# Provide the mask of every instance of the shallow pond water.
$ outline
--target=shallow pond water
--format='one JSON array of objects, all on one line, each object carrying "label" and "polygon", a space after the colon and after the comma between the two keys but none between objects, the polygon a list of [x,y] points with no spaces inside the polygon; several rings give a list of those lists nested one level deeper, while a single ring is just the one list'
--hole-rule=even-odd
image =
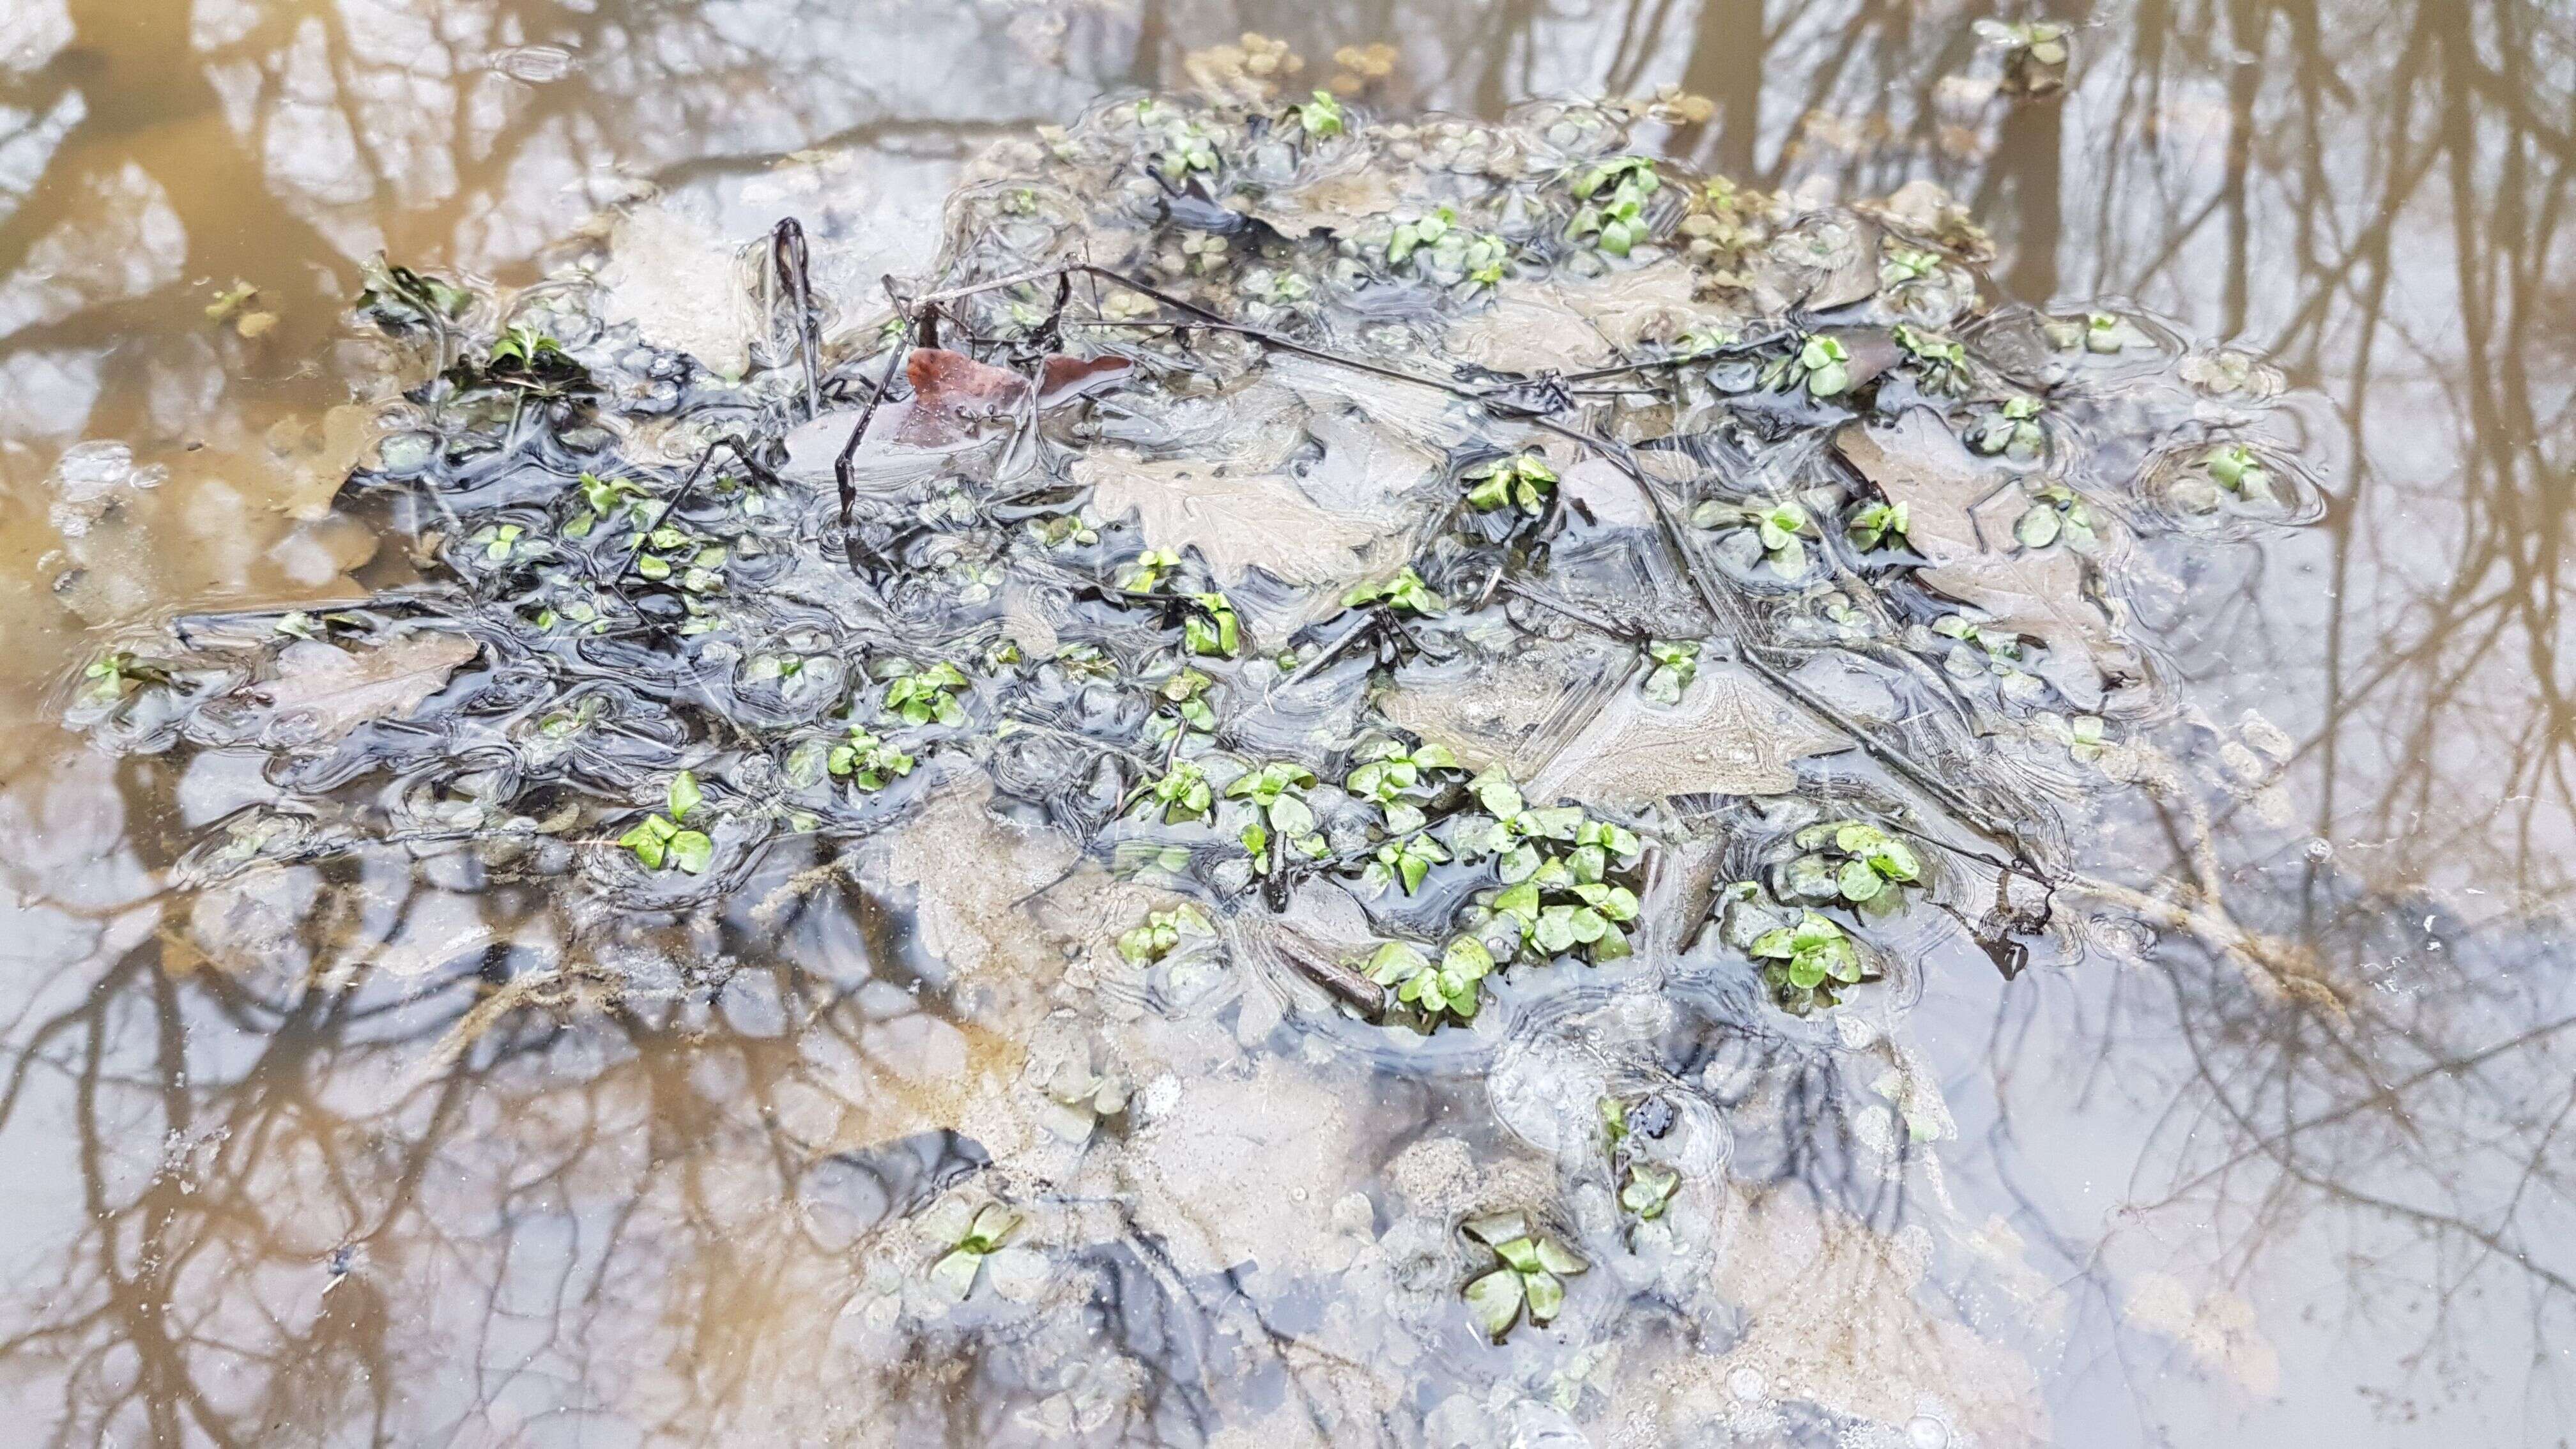
[{"label": "shallow pond water", "polygon": [[[2574,30],[2553,6],[2103,6],[2072,19],[2063,95],[2008,95],[1970,8],[1701,5],[15,3],[0,14],[0,818],[9,822],[0,1381],[30,1443],[2564,1444],[2576,1431],[2565,704]],[[925,372],[883,447],[855,460],[861,546],[810,559],[854,407],[880,377],[880,278],[1048,246],[1057,205],[1114,207],[1213,98],[1271,116],[1319,87],[1344,93],[1360,135],[1444,110],[1502,129],[1424,132],[1400,160],[1495,181],[1529,208],[1613,122],[1553,97],[1632,99],[1629,150],[1734,180],[1747,230],[1817,264],[1711,284],[1673,211],[1633,258],[1513,259],[1483,297],[1337,285],[1332,240],[1277,258],[1211,257],[1205,216],[1137,254],[1295,326],[1311,263],[1333,350],[1399,368],[1592,366],[1673,344],[1676,322],[1751,325],[1791,275],[1828,312],[1835,248],[1817,217],[1939,230],[1945,213],[1837,208],[1936,183],[1991,239],[1875,276],[1863,291],[1954,279],[2025,332],[1976,332],[1979,357],[2078,394],[2046,456],[2103,510],[2090,578],[2117,616],[2013,605],[1906,427],[1831,444],[1832,392],[1718,376],[1670,398],[1515,396],[1636,445],[1642,479],[1598,467],[1603,449],[1329,361],[1103,311],[1079,355],[1118,351],[1151,377],[1069,386],[1044,420],[980,419],[1032,400]],[[1230,750],[1330,758],[1347,786],[1359,708],[1653,835],[1634,957],[1499,968],[1477,1022],[1428,1032],[1363,1024],[1338,966],[1382,938],[1438,947],[1498,881],[1445,863],[1345,890],[1124,807],[1122,785],[1170,775],[1184,702],[1052,652],[1094,639],[1114,674],[1182,641],[1084,578],[1131,565],[1141,540],[1224,591],[1257,648],[1212,668]],[[512,574],[522,517],[540,535],[577,515],[570,477],[612,456],[676,501],[709,417],[790,435],[774,490],[709,483],[691,524],[729,542],[650,554],[726,573],[758,640],[712,656],[668,614],[541,671],[517,632],[573,614]],[[1845,913],[1885,978],[1794,1018],[1750,959],[1700,931],[1717,884],[1787,880],[1798,800],[1923,830],[1928,890],[1893,917]],[[792,781],[847,736],[838,708],[896,641],[974,641],[962,732],[878,791]],[[1910,555],[2046,646],[2027,673],[1933,635],[1825,508],[1919,486]],[[555,325],[608,391],[594,428],[540,395],[434,417],[402,394],[486,355],[501,307]],[[1479,1333],[1463,1295],[1514,1214],[1588,1257],[1553,1322]],[[1526,444],[1558,472],[1550,548],[1420,504]],[[1373,280],[1420,198],[1299,172],[1263,223],[1364,241]],[[1345,642],[1340,589],[1415,561],[1458,610],[1501,622]],[[709,765],[705,875],[643,868],[614,842],[664,807],[675,763]],[[2255,442],[2280,507],[2174,504],[2205,437]],[[349,311],[378,253],[475,293],[446,323]],[[1730,507],[1794,497],[1827,519],[1806,566],[1852,580],[1846,615]],[[829,384],[808,397],[772,225],[800,219]],[[1959,849],[2026,852],[2065,891],[2045,929]],[[1052,290],[960,300],[944,341],[1028,329]],[[1223,896],[1147,970],[1114,948],[1149,912]],[[1645,695],[1644,638],[1712,643],[1671,706]],[[2097,313],[2132,345],[2059,356],[2037,320]],[[1886,755],[1848,747],[1810,704],[1890,722]],[[1311,788],[1318,835],[1364,825],[1356,790]],[[1802,650],[1887,665],[1834,675],[1764,673]],[[980,551],[1006,525],[1044,544],[1022,567]]]}]

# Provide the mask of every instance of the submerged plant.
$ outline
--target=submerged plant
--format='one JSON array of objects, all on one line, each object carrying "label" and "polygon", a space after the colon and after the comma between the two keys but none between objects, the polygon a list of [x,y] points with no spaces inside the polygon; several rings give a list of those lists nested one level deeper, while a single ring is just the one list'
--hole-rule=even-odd
[{"label": "submerged plant", "polygon": [[84,667],[83,676],[89,682],[84,691],[89,697],[99,700],[113,700],[121,698],[141,683],[167,684],[171,676],[161,667],[143,662],[131,650],[108,650]]},{"label": "submerged plant", "polygon": [[2062,540],[2078,553],[2092,553],[2100,546],[2089,507],[2071,490],[2061,484],[2051,483],[2037,490],[2035,503],[2017,519],[2013,533],[2023,548],[2042,549]]},{"label": "submerged plant", "polygon": [[997,1202],[984,1204],[973,1216],[951,1248],[932,1265],[928,1272],[932,1283],[954,1300],[962,1301],[971,1295],[986,1259],[1001,1248],[1018,1229],[1023,1221],[1017,1212]]},{"label": "submerged plant", "polygon": [[1300,765],[1285,761],[1268,763],[1237,778],[1225,791],[1227,798],[1248,801],[1258,818],[1244,827],[1241,837],[1245,849],[1256,858],[1256,869],[1267,868],[1262,861],[1274,831],[1281,841],[1312,856],[1323,853],[1323,838],[1315,832],[1315,817],[1303,791],[1317,780],[1313,772]]},{"label": "submerged plant", "polygon": [[1705,528],[1753,528],[1763,557],[1773,575],[1785,581],[1793,581],[1805,575],[1811,563],[1805,539],[1816,535],[1817,528],[1805,508],[1792,500],[1757,505],[1711,502],[1700,505],[1692,515],[1692,523]]},{"label": "submerged plant", "polygon": [[1441,596],[1427,586],[1412,567],[1408,566],[1391,579],[1356,586],[1346,593],[1342,602],[1347,607],[1357,608],[1375,604],[1421,617],[1435,617],[1444,612],[1446,605]]},{"label": "submerged plant", "polygon": [[1909,545],[1910,507],[1906,502],[1888,503],[1868,503],[1856,510],[1846,525],[1846,536],[1855,548],[1865,551],[1873,549],[1892,539]]},{"label": "submerged plant", "polygon": [[909,774],[915,766],[914,757],[899,750],[853,721],[844,740],[831,748],[827,761],[828,772],[835,777],[846,777],[854,788],[863,792],[879,792],[893,779]]},{"label": "submerged plant", "polygon": [[1977,451],[1990,456],[1999,455],[2023,462],[2035,459],[2044,451],[2045,437],[2039,421],[2044,407],[2036,397],[2018,395],[2007,399],[1995,410],[1985,415],[1970,433],[1970,442]]},{"label": "submerged plant", "polygon": [[702,807],[703,795],[693,772],[683,769],[670,780],[666,796],[667,814],[651,814],[619,838],[617,845],[632,852],[645,869],[659,871],[667,866],[691,875],[704,873],[713,859],[712,839],[701,830],[686,824]]},{"label": "submerged plant", "polygon": [[1650,1163],[1638,1162],[1629,1166],[1626,1179],[1619,1193],[1619,1204],[1623,1210],[1643,1222],[1650,1222],[1663,1217],[1681,1182],[1679,1173]]},{"label": "submerged plant", "polygon": [[1878,827],[1859,820],[1835,820],[1807,826],[1796,833],[1792,843],[1802,853],[1778,868],[1776,891],[1785,900],[1892,909],[1899,901],[1897,886],[1919,883],[1923,869],[1918,855],[1905,841]]},{"label": "submerged plant", "polygon": [[1794,351],[1788,352],[1768,365],[1760,375],[1761,385],[1772,390],[1804,388],[1811,397],[1821,400],[1838,396],[1850,390],[1849,353],[1844,343],[1836,337],[1816,333],[1805,338]]},{"label": "submerged plant", "polygon": [[1204,768],[1192,760],[1175,760],[1162,776],[1140,787],[1130,801],[1143,800],[1161,806],[1163,823],[1174,824],[1208,820],[1214,809],[1214,790],[1206,779]]},{"label": "submerged plant", "polygon": [[2040,20],[2009,23],[1992,19],[1978,19],[1972,28],[1982,42],[2005,50],[2003,88],[2010,94],[2037,96],[2051,95],[2064,87],[2065,72],[2071,58],[2068,26],[2059,22]]},{"label": "submerged plant", "polygon": [[1378,846],[1372,861],[1364,870],[1364,879],[1381,892],[1389,881],[1400,881],[1404,892],[1409,895],[1417,891],[1431,866],[1447,862],[1452,857],[1427,833],[1413,831]]},{"label": "submerged plant", "polygon": [[1190,594],[1188,609],[1183,619],[1185,645],[1195,655],[1230,659],[1238,655],[1241,645],[1238,617],[1226,595],[1216,590]]},{"label": "submerged plant", "polygon": [[1776,928],[1755,939],[1750,948],[1753,955],[1764,963],[1764,975],[1779,1005],[1794,1015],[1804,1015],[1818,1007],[1839,1005],[1839,989],[1871,979],[1873,974],[1852,938],[1833,920],[1808,909],[1793,926]]},{"label": "submerged plant", "polygon": [[1329,90],[1315,89],[1311,100],[1289,107],[1289,117],[1309,139],[1325,139],[1343,134],[1345,129],[1345,116],[1340,102]]},{"label": "submerged plant", "polygon": [[1469,1221],[1462,1231],[1492,1249],[1500,1266],[1470,1282],[1463,1293],[1476,1322],[1490,1338],[1500,1342],[1525,1313],[1531,1323],[1544,1327],[1561,1312],[1566,1292],[1562,1279],[1584,1273],[1590,1264],[1550,1235],[1532,1232],[1524,1214],[1504,1213]]},{"label": "submerged plant", "polygon": [[1402,266],[1421,248],[1435,244],[1447,237],[1456,220],[1456,213],[1452,208],[1441,206],[1424,215],[1400,221],[1395,224],[1386,247],[1386,259],[1390,266]]},{"label": "submerged plant", "polygon": [[1428,794],[1429,777],[1435,772],[1459,769],[1457,758],[1448,747],[1430,742],[1409,749],[1392,737],[1380,737],[1363,743],[1355,754],[1356,763],[1342,784],[1345,792],[1377,804],[1384,811],[1388,832],[1400,835],[1421,829],[1426,822],[1421,802]]},{"label": "submerged plant", "polygon": [[1171,909],[1151,911],[1142,923],[1122,934],[1116,946],[1122,957],[1133,964],[1148,965],[1164,959],[1186,939],[1215,937],[1215,930],[1208,918],[1194,905],[1185,903]]},{"label": "submerged plant", "polygon": [[1645,648],[1654,666],[1642,684],[1642,691],[1647,700],[1666,705],[1677,704],[1695,678],[1702,645],[1696,641],[1674,640],[1650,640]]},{"label": "submerged plant", "polygon": [[2217,447],[2203,458],[2203,468],[2219,486],[2254,500],[2267,501],[2271,500],[2270,475],[2251,449],[2239,444]]},{"label": "submerged plant", "polygon": [[1467,502],[1481,513],[1515,506],[1532,515],[1543,512],[1559,481],[1555,473],[1539,454],[1525,453],[1480,463],[1467,469],[1462,477],[1472,485],[1467,492]]},{"label": "submerged plant", "polygon": [[1654,164],[1649,158],[1627,156],[1603,162],[1577,175],[1571,189],[1581,203],[1568,228],[1568,239],[1590,245],[1613,256],[1625,257],[1650,234],[1643,213],[1644,202],[1662,186]]},{"label": "submerged plant", "polygon": [[1945,335],[1899,322],[1893,329],[1894,339],[1916,370],[1920,386],[1926,391],[1954,395],[1965,391],[1970,381],[1968,355],[1963,344]]},{"label": "submerged plant", "polygon": [[1197,669],[1184,667],[1175,671],[1157,686],[1155,692],[1159,699],[1170,706],[1182,725],[1210,734],[1217,730],[1218,720],[1208,698],[1214,680]]},{"label": "submerged plant", "polygon": [[966,675],[950,662],[938,661],[925,668],[900,662],[886,679],[881,707],[884,712],[916,727],[934,722],[951,728],[965,723],[966,714],[956,695],[970,684]]},{"label": "submerged plant", "polygon": [[1412,944],[1393,940],[1380,946],[1363,967],[1365,974],[1380,986],[1395,988],[1397,1002],[1420,1011],[1432,1026],[1437,1026],[1444,1014],[1464,1023],[1473,1019],[1480,1006],[1483,979],[1495,968],[1492,957],[1482,943],[1470,935],[1452,939],[1436,965]]}]

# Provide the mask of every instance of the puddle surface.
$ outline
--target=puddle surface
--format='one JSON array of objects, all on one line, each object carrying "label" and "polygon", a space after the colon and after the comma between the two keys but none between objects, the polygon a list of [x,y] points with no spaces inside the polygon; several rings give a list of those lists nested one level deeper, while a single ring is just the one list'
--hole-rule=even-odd
[{"label": "puddle surface", "polygon": [[[2566,20],[2539,5],[2351,4],[2319,17],[2108,12],[2074,33],[2066,90],[1953,11],[1697,6],[1343,15],[1250,4],[1220,23],[1153,4],[143,7],[37,0],[0,19],[0,560],[9,855],[4,1382],[45,1442],[322,1443],[2558,1444],[2576,1411],[2550,1348],[2569,1330],[2565,752],[2556,597],[2567,468]],[[959,294],[894,348],[889,301],[1084,260],[1110,271]],[[842,487],[834,462],[882,377],[893,382]]]}]

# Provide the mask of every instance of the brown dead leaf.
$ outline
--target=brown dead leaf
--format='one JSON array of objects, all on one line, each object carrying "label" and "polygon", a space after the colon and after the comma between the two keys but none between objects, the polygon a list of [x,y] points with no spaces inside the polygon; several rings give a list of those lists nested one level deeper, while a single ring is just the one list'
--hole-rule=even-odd
[{"label": "brown dead leaf", "polygon": [[1586,729],[1538,773],[1529,792],[1537,800],[1570,799],[1594,803],[1637,803],[1691,794],[1762,795],[1788,793],[1796,788],[1795,760],[1852,747],[1852,741],[1798,711],[1752,671],[1737,663],[1705,666],[1677,706],[1654,706],[1631,688],[1603,708]]},{"label": "brown dead leaf", "polygon": [[2110,615],[2087,592],[2084,560],[2063,548],[1987,555],[1921,571],[1922,584],[1992,615],[2002,629],[2039,641],[2046,649],[2029,669],[2051,683],[2080,711],[2098,710],[2104,696],[2105,676],[2134,673],[2135,652],[2119,634]]},{"label": "brown dead leaf", "polygon": [[[2003,474],[1974,458],[1935,411],[1918,407],[1903,414],[1891,425],[1873,426],[1857,421],[1845,425],[1834,437],[1840,454],[1892,503],[1904,503],[1909,511],[1908,538],[1914,549],[1937,567],[1976,558],[1988,551],[1972,513],[1978,503],[2008,484]],[[1995,541],[1998,546],[2010,546],[2009,532]]]},{"label": "brown dead leaf", "polygon": [[981,363],[959,353],[939,348],[916,348],[906,357],[906,378],[914,393],[913,404],[895,435],[897,441],[923,446],[940,446],[970,435],[975,421],[1000,415],[1018,404],[1028,385],[1021,375]]},{"label": "brown dead leaf", "polygon": [[336,737],[367,721],[407,714],[444,686],[451,675],[480,652],[475,641],[451,634],[417,633],[353,652],[316,640],[295,641],[278,654],[271,677],[251,687],[271,707],[270,729],[287,728],[305,740]]},{"label": "brown dead leaf", "polygon": [[1294,585],[1343,582],[1364,567],[1359,555],[1378,535],[1376,528],[1317,506],[1293,478],[1275,471],[1232,472],[1224,467],[1191,460],[1147,460],[1095,451],[1074,464],[1074,480],[1092,488],[1092,511],[1105,522],[1133,515],[1152,548],[1196,548],[1220,584],[1231,588],[1255,565]]},{"label": "brown dead leaf", "polygon": [[1493,307],[1452,325],[1447,336],[1451,351],[1464,360],[1499,371],[1525,373],[1574,370],[1602,364],[1646,341],[1674,338],[1693,327],[1731,324],[1733,312],[1695,300],[1696,279],[1687,264],[1665,259],[1635,270],[1583,283],[1509,282],[1497,288]]}]

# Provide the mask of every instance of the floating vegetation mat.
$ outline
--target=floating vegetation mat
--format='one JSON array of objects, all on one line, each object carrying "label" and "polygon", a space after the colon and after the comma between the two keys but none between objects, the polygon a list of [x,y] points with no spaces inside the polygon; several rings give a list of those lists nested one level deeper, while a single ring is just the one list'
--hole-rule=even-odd
[{"label": "floating vegetation mat", "polygon": [[[2160,679],[2155,633],[2189,629],[2193,564],[2212,541],[2301,525],[2323,506],[2299,459],[2310,420],[2258,359],[2195,346],[2133,310],[2045,311],[1995,294],[1984,233],[1928,183],[1855,205],[1755,194],[1630,149],[1631,108],[1549,102],[1494,123],[1385,116],[1246,86],[1231,104],[1125,100],[987,157],[951,199],[934,272],[829,295],[794,222],[737,253],[688,254],[646,206],[596,255],[513,298],[386,266],[360,311],[404,358],[409,387],[338,503],[397,539],[350,608],[189,616],[111,651],[66,686],[71,719],[110,751],[254,760],[265,788],[198,800],[180,873],[213,966],[245,973],[484,972],[489,987],[419,1071],[526,1030],[718,992],[745,961],[788,961],[813,989],[784,1019],[856,1023],[833,1071],[869,1123],[798,1127],[802,1213],[846,1235],[828,1369],[739,1428],[876,1441],[2032,1444],[2050,1433],[2029,1359],[2052,1338],[2007,1233],[1949,1210],[1936,1149],[1957,1129],[1906,1028],[1928,979],[2060,970],[2184,935],[2266,993],[2336,1007],[2300,954],[2229,915],[2198,797],[2161,738],[2196,716]],[[2144,878],[2093,848],[2104,812],[2143,798],[2187,845],[2190,879]],[[466,904],[380,948],[335,950],[341,924],[428,890]],[[2260,721],[2222,735],[2250,795],[2287,751]]]}]

